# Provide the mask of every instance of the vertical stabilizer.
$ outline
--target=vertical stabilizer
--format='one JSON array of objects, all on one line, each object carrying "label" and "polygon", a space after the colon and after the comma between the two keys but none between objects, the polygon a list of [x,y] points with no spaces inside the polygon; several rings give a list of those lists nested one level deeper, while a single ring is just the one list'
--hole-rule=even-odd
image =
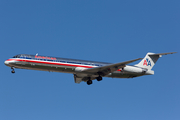
[{"label": "vertical stabilizer", "polygon": [[155,54],[157,53],[152,53],[148,52],[142,61],[139,61],[141,62],[135,65],[136,66],[150,70],[151,70],[159,58],[160,57],[162,57],[162,55],[166,55],[175,53],[177,52],[165,53],[161,53]]}]

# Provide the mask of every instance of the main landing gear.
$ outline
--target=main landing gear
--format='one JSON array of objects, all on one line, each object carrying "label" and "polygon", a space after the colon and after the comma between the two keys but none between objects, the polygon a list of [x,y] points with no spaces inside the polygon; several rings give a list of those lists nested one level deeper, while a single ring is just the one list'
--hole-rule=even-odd
[{"label": "main landing gear", "polygon": [[98,80],[96,81],[101,81],[102,79],[101,75],[100,77],[99,75],[96,79]]},{"label": "main landing gear", "polygon": [[11,67],[12,70],[11,73],[15,73],[14,67]]},{"label": "main landing gear", "polygon": [[[88,81],[87,80],[87,85],[91,85],[93,83],[90,77]],[[98,80],[96,81],[101,81],[102,79],[101,75],[100,77],[99,75],[96,79]]]},{"label": "main landing gear", "polygon": [[92,80],[89,79],[87,82],[87,85],[91,85],[92,84]]}]

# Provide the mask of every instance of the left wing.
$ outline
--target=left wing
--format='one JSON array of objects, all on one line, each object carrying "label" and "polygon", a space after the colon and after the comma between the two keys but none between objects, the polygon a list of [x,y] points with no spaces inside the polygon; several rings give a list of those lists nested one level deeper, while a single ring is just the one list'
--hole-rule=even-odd
[{"label": "left wing", "polygon": [[128,64],[136,61],[141,59],[143,58],[140,58],[136,59],[128,61],[117,63],[104,66],[98,67],[87,69],[86,69],[83,71],[81,72],[91,73],[98,74],[104,76],[112,72],[117,71],[117,70],[126,66],[126,64]]},{"label": "left wing", "polygon": [[[125,67],[127,63],[128,64],[134,62],[143,58],[137,58],[139,59],[135,59],[123,62],[112,64],[104,66],[92,68],[86,69],[74,75],[74,78],[76,78],[75,81],[76,83],[80,83],[81,81],[85,81],[89,79],[90,78],[92,80],[97,78],[93,77],[93,75],[99,75],[103,77],[104,76],[108,75],[108,74],[118,70],[119,69]],[[79,75],[82,74],[83,74],[83,76]]]}]

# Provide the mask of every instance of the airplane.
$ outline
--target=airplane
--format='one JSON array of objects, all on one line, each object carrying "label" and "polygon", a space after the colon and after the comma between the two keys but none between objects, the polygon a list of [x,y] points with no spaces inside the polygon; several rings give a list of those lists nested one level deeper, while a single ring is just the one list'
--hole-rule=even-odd
[{"label": "airplane", "polygon": [[[132,78],[141,76],[146,75],[153,75],[155,71],[151,70],[159,58],[163,55],[173,54],[177,52],[161,53],[154,53],[148,52],[144,58],[140,58],[127,61],[113,64],[112,63],[100,62],[91,61],[83,60],[71,59],[54,57],[44,56],[39,56],[38,54],[34,55],[24,54],[19,54],[11,58],[8,59],[3,63],[7,66],[11,67],[12,71],[10,72],[15,73],[15,68],[24,69],[37,70],[53,72],[58,72],[71,73],[74,75],[74,79],[75,83],[79,83],[83,81],[87,83],[87,85],[91,85],[93,80],[101,81],[102,77],[121,78]],[[142,60],[137,64],[133,65],[126,65],[128,64],[139,60]]]}]

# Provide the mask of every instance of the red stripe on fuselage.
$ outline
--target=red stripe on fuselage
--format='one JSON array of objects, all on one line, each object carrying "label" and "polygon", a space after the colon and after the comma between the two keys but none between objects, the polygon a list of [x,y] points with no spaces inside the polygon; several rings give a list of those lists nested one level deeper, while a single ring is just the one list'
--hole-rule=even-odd
[{"label": "red stripe on fuselage", "polygon": [[[37,63],[44,64],[57,65],[66,66],[79,67],[89,68],[93,68],[95,66],[90,66],[78,65],[66,63],[62,63],[58,62],[54,63],[56,62],[41,61],[30,60],[24,59],[9,59],[5,61],[17,61],[24,62]],[[119,71],[121,71],[121,69],[116,70]]]},{"label": "red stripe on fuselage", "polygon": [[43,61],[27,60],[28,59],[9,59],[5,61],[14,61],[25,62],[36,63],[45,64],[58,65],[66,66],[79,67],[89,68],[93,68],[95,66],[90,66],[78,65],[66,63],[53,62]]}]

